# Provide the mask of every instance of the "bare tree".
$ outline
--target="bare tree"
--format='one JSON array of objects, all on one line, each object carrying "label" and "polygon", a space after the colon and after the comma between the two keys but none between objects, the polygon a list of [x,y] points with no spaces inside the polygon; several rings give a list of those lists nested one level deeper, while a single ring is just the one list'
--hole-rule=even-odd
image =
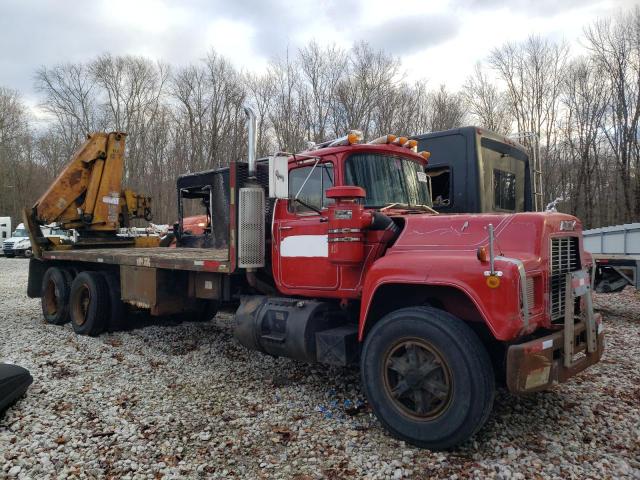
[{"label": "bare tree", "polygon": [[488,77],[487,73],[483,71],[482,66],[479,62],[475,67],[473,74],[468,77],[461,94],[467,109],[474,122],[486,129],[500,133],[507,134],[510,132],[512,120],[507,94],[499,89]]},{"label": "bare tree", "polygon": [[109,127],[118,131],[126,132],[129,136],[127,143],[127,160],[125,174],[134,187],[145,169],[145,151],[152,139],[148,137],[147,133],[159,110],[169,72],[168,67],[159,62],[155,63],[141,57],[127,56],[117,57],[107,54],[97,58],[89,67],[95,83],[101,90],[101,106]]},{"label": "bare tree", "polygon": [[361,129],[366,138],[370,137],[375,131],[373,120],[376,108],[382,103],[393,88],[400,83],[401,79],[400,65],[399,60],[387,54],[383,51],[376,51],[366,43],[356,43],[352,48],[347,65],[346,74],[337,87],[335,108],[333,114],[334,132],[345,132],[350,129]]},{"label": "bare tree", "polygon": [[429,121],[430,131],[440,131],[462,126],[465,119],[465,112],[462,99],[460,95],[447,91],[445,85],[441,85],[437,91],[431,93],[430,98],[430,112]]},{"label": "bare tree", "polygon": [[273,152],[277,147],[273,144],[270,133],[269,115],[275,95],[275,86],[272,76],[267,74],[263,75],[251,74],[246,74],[247,95],[256,111],[258,135],[257,136],[257,150],[259,155],[266,155]]},{"label": "bare tree", "polygon": [[269,116],[270,122],[276,142],[279,148],[288,151],[298,151],[304,149],[307,138],[307,130],[305,126],[306,106],[304,102],[304,97],[300,95],[302,88],[302,80],[296,60],[287,54],[284,58],[272,62],[269,68],[269,80],[274,86],[273,91],[274,97],[272,101]]},{"label": "bare tree", "polygon": [[104,117],[100,115],[98,103],[98,92],[95,84],[95,80],[87,66],[83,64],[61,64],[49,68],[44,66],[38,69],[35,76],[35,88],[44,96],[40,107],[53,117],[56,133],[66,147],[66,154],[70,155],[81,142],[87,134],[93,131],[103,130],[106,126]]},{"label": "bare tree", "polygon": [[554,154],[557,138],[557,124],[559,113],[559,103],[565,66],[567,61],[568,47],[565,43],[555,43],[537,36],[532,36],[520,44],[509,43],[493,50],[489,58],[489,63],[506,85],[510,105],[516,121],[518,132],[534,132],[540,140],[546,200],[553,200],[553,192],[558,190],[556,171],[559,167],[560,157]]},{"label": "bare tree", "polygon": [[[568,171],[564,168],[561,174],[564,178],[563,185],[571,187],[572,192],[563,192],[570,199],[571,210],[582,217],[587,226],[594,225],[594,217],[598,209],[595,198],[599,198],[601,202],[608,203],[613,192],[609,189],[601,190],[598,166],[599,160],[602,155],[602,146],[599,140],[608,97],[607,85],[602,71],[588,58],[579,58],[569,65],[564,79],[562,101],[565,108],[563,126],[564,133],[563,140],[569,153]],[[593,195],[597,191],[600,195]]]},{"label": "bare tree", "polygon": [[34,133],[31,127],[31,117],[18,92],[0,87],[0,216],[9,215],[15,220],[21,219],[21,212],[24,207],[32,204],[46,184],[48,180],[36,158],[33,146]]},{"label": "bare tree", "polygon": [[640,148],[637,137],[640,117],[640,7],[635,6],[627,15],[618,17],[615,21],[611,19],[600,20],[585,29],[586,45],[606,76],[611,93],[604,132],[614,154],[623,196],[624,220],[629,221],[640,217]]},{"label": "bare tree", "polygon": [[347,53],[334,45],[322,49],[314,40],[299,51],[299,63],[301,74],[300,94],[305,106],[303,110],[309,140],[316,142],[324,141],[330,133],[331,115],[335,110],[336,94],[340,83],[344,78],[347,68]]}]

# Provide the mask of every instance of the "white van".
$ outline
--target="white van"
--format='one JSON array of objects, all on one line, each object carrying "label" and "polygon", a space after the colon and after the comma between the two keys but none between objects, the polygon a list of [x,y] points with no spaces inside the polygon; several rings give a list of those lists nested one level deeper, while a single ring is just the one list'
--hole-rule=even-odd
[{"label": "white van", "polygon": [[11,237],[4,241],[2,245],[2,249],[6,257],[13,257],[17,255],[22,255],[28,258],[30,258],[33,254],[29,237],[27,231],[22,223],[18,225],[18,226],[11,236]]}]

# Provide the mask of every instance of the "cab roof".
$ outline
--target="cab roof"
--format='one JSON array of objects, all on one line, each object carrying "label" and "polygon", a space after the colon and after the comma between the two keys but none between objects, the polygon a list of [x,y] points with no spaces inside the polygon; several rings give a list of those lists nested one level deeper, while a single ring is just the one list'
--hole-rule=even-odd
[{"label": "cab roof", "polygon": [[341,145],[333,147],[328,147],[296,153],[289,157],[289,163],[295,163],[317,157],[326,157],[330,155],[342,155],[346,153],[356,153],[367,152],[389,154],[397,155],[407,157],[420,163],[426,165],[427,161],[421,156],[409,148],[406,148],[399,145],[391,144],[377,144],[357,143],[359,144]]}]

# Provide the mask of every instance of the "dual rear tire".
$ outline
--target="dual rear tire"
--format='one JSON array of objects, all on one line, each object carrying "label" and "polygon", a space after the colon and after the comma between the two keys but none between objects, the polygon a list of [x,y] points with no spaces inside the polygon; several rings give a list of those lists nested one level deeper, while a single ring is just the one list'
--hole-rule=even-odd
[{"label": "dual rear tire", "polygon": [[96,336],[108,329],[113,331],[121,328],[126,320],[126,308],[120,297],[120,289],[118,280],[116,276],[108,272],[85,271],[77,273],[65,268],[51,267],[44,273],[41,294],[42,311],[46,322],[55,325],[64,325],[70,321],[75,332],[80,335]]},{"label": "dual rear tire", "polygon": [[68,270],[55,267],[47,269],[43,277],[41,293],[41,302],[43,315],[46,322],[55,325],[63,325],[69,322],[69,299],[71,290],[72,276]]},{"label": "dual rear tire", "polygon": [[96,336],[103,332],[107,326],[111,311],[109,287],[105,278],[100,272],[85,271],[78,274],[72,282],[69,300],[69,310],[72,326],[75,332],[80,335]]}]

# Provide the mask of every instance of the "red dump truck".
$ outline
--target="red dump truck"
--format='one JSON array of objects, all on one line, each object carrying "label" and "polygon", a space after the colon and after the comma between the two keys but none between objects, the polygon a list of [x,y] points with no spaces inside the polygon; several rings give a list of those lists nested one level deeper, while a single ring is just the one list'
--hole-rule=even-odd
[{"label": "red dump truck", "polygon": [[[392,434],[413,444],[432,449],[447,449],[464,441],[480,429],[491,412],[496,385],[504,384],[514,394],[535,392],[564,381],[600,360],[605,339],[600,316],[594,313],[579,219],[560,213],[475,214],[442,215],[431,209],[430,179],[425,170],[429,154],[416,152],[415,141],[389,135],[364,143],[357,131],[299,153],[255,159],[255,117],[249,108],[248,162],[233,162],[227,167],[178,177],[177,248],[137,247],[125,243],[97,249],[94,243],[43,246],[30,263],[28,294],[41,299],[46,320],[55,324],[70,322],[77,333],[95,335],[136,307],[157,315],[189,312],[195,316],[212,316],[221,305],[235,305],[234,337],[247,348],[302,361],[339,365],[360,364],[362,384],[372,411]],[[202,233],[187,232],[182,223],[186,210],[193,214],[194,205],[202,207],[210,220]]]}]

